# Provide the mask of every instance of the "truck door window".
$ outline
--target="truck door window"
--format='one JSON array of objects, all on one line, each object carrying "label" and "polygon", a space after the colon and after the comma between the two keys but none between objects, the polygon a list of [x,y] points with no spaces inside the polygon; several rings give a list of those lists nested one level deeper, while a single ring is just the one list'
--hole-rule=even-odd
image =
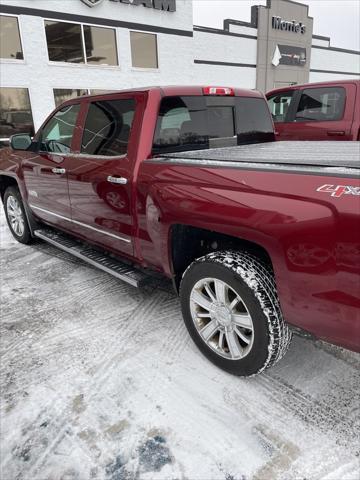
[{"label": "truck door window", "polygon": [[274,123],[282,122],[286,121],[287,114],[294,92],[295,91],[287,91],[289,92],[284,92],[268,97],[268,103],[269,107]]},{"label": "truck door window", "polygon": [[80,104],[76,104],[72,105],[69,105],[57,111],[44,127],[41,133],[40,147],[40,151],[56,153],[69,153],[71,148],[71,144],[77,118],[80,108]]},{"label": "truck door window", "polygon": [[81,153],[90,155],[113,156],[121,156],[127,153],[129,138],[135,111],[135,99],[121,99],[113,100],[108,100],[98,101],[90,103],[85,123],[81,147]]},{"label": "truck door window", "polygon": [[345,89],[341,87],[327,87],[323,88],[303,89],[296,114],[295,121],[333,121],[340,120],[343,116],[345,101]]}]

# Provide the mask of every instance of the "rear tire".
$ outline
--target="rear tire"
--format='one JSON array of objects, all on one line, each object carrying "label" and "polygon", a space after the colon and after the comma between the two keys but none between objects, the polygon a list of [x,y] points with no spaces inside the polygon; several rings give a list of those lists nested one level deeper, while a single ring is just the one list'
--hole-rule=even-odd
[{"label": "rear tire", "polygon": [[280,360],[287,350],[291,340],[291,333],[283,318],[277,294],[274,276],[270,267],[249,252],[221,251],[209,254],[194,261],[184,273],[180,289],[182,312],[186,326],[192,338],[203,354],[213,363],[229,373],[241,376],[251,376],[260,373]]},{"label": "rear tire", "polygon": [[33,239],[31,233],[20,193],[17,187],[8,187],[5,192],[4,197],[4,208],[7,221],[10,230],[15,239],[19,242],[25,244],[31,243]]}]

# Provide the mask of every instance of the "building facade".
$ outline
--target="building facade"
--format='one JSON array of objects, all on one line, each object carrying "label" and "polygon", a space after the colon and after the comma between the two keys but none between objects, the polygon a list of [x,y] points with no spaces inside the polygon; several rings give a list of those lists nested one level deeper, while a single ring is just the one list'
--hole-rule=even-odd
[{"label": "building facade", "polygon": [[35,131],[52,109],[63,101],[74,96],[148,85],[183,84],[226,85],[260,89],[266,91],[274,87],[298,83],[346,78],[360,78],[360,52],[331,47],[330,38],[313,35],[313,22],[306,5],[288,0],[268,0],[266,6],[253,6],[250,21],[225,19],[223,30],[192,25],[192,0],[50,0],[2,0],[0,7],[0,138],[5,139],[19,131]]}]

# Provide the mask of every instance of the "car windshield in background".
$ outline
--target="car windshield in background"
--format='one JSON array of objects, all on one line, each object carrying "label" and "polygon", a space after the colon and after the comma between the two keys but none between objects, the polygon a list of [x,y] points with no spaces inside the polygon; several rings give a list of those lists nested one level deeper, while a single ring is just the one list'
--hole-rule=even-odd
[{"label": "car windshield in background", "polygon": [[274,140],[273,126],[268,108],[265,100],[261,98],[245,97],[175,96],[177,97],[166,97],[162,100],[154,137],[153,154],[165,153],[239,145],[244,144],[266,142]]}]

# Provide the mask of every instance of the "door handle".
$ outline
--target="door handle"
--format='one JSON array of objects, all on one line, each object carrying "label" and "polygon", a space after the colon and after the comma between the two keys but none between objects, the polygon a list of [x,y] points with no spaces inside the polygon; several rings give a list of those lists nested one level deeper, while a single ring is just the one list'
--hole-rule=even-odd
[{"label": "door handle", "polygon": [[52,172],[56,174],[64,174],[66,173],[66,169],[62,168],[52,168]]},{"label": "door handle", "polygon": [[115,177],[110,175],[107,177],[107,181],[111,183],[117,184],[121,184],[123,185],[127,184],[127,179],[123,177]]},{"label": "door handle", "polygon": [[327,135],[330,136],[341,136],[345,135],[345,131],[343,131],[329,130],[331,131],[327,131]]}]

